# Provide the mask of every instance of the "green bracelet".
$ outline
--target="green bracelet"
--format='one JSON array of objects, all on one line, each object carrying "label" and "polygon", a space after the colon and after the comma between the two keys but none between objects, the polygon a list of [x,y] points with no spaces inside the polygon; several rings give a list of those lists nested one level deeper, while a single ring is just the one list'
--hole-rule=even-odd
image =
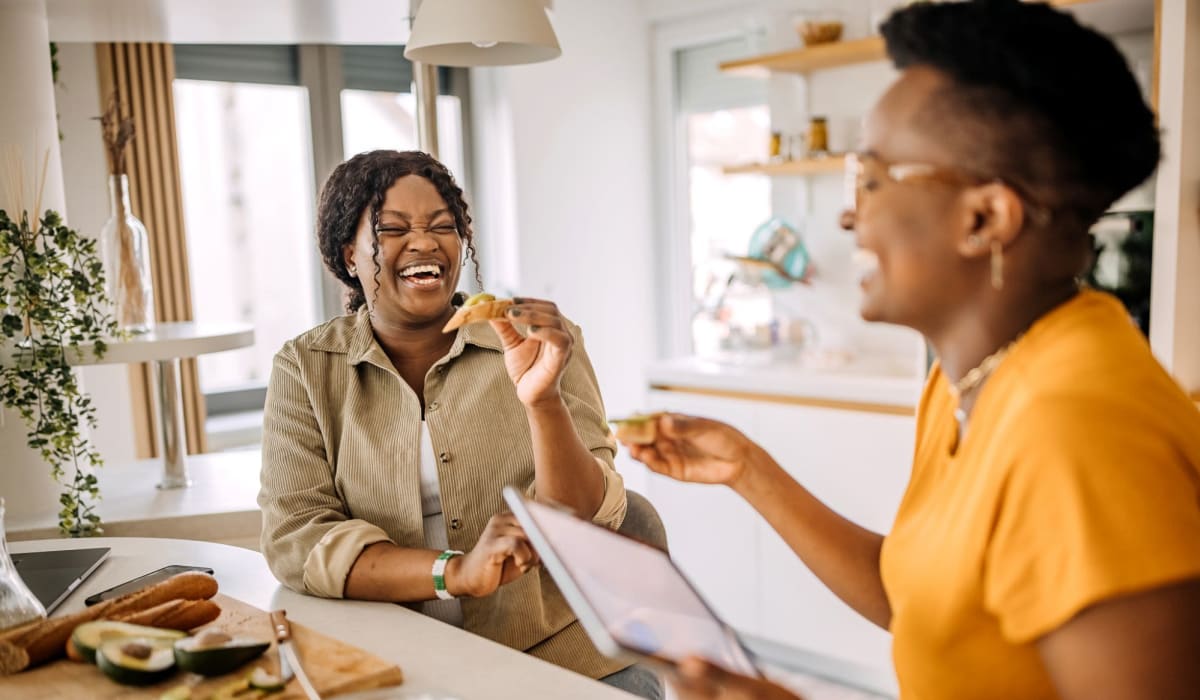
[{"label": "green bracelet", "polygon": [[449,560],[455,557],[464,555],[464,552],[456,550],[446,550],[438,556],[433,565],[432,570],[432,574],[435,593],[438,599],[443,600],[452,600],[456,597],[452,595],[446,590],[444,572]]}]

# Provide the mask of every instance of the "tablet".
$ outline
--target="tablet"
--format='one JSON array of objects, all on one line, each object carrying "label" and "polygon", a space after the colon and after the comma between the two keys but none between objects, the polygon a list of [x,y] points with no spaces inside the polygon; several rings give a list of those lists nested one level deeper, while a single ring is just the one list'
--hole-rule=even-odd
[{"label": "tablet", "polygon": [[73,549],[17,553],[12,554],[11,558],[19,575],[33,594],[40,600],[48,613],[52,612],[89,576],[105,561],[111,551],[109,547]]},{"label": "tablet", "polygon": [[719,619],[665,552],[541,503],[527,499],[511,485],[504,490],[504,497],[548,571],[596,647],[606,656],[635,661],[649,660],[673,666],[687,656],[698,656],[735,673],[761,678],[749,654],[731,627]]}]

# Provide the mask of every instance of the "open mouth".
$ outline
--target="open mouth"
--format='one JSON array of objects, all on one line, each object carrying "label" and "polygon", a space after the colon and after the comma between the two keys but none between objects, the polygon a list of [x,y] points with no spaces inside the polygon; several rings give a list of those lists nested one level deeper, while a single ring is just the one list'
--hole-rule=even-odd
[{"label": "open mouth", "polygon": [[879,270],[879,258],[874,252],[861,248],[857,248],[852,255],[852,263],[858,280],[860,284],[864,284],[872,278]]},{"label": "open mouth", "polygon": [[442,266],[436,264],[424,263],[410,265],[402,269],[398,276],[402,283],[414,288],[425,289],[435,288],[440,286],[443,274]]}]

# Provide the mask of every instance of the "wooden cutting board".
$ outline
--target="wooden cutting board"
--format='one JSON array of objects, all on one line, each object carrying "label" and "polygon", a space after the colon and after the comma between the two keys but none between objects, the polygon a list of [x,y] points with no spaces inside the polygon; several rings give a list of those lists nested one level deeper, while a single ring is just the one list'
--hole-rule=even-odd
[{"label": "wooden cutting board", "polygon": [[[16,675],[0,678],[0,698],[62,700],[96,699],[155,700],[167,690],[183,683],[194,684],[192,696],[195,700],[204,700],[224,685],[242,678],[257,665],[277,674],[279,667],[277,646],[273,643],[271,648],[261,657],[231,674],[208,679],[181,672],[161,684],[142,687],[126,686],[115,683],[94,666],[63,659]],[[313,683],[323,697],[347,692],[398,685],[404,680],[400,668],[363,650],[336,640],[294,622],[292,628],[295,646]],[[222,614],[211,625],[237,637],[267,640],[273,637],[268,614],[239,600],[218,594],[213,600],[221,606]],[[267,695],[272,700],[301,700],[306,696],[294,678],[282,692]]]}]

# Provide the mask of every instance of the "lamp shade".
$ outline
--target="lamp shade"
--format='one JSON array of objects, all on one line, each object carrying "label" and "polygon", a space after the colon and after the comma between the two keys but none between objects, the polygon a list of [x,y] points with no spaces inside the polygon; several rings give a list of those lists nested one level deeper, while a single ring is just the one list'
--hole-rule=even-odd
[{"label": "lamp shade", "polygon": [[412,61],[438,65],[467,67],[523,64],[549,60],[561,56],[561,49],[546,13],[543,0],[423,0],[417,12],[404,56]]}]

